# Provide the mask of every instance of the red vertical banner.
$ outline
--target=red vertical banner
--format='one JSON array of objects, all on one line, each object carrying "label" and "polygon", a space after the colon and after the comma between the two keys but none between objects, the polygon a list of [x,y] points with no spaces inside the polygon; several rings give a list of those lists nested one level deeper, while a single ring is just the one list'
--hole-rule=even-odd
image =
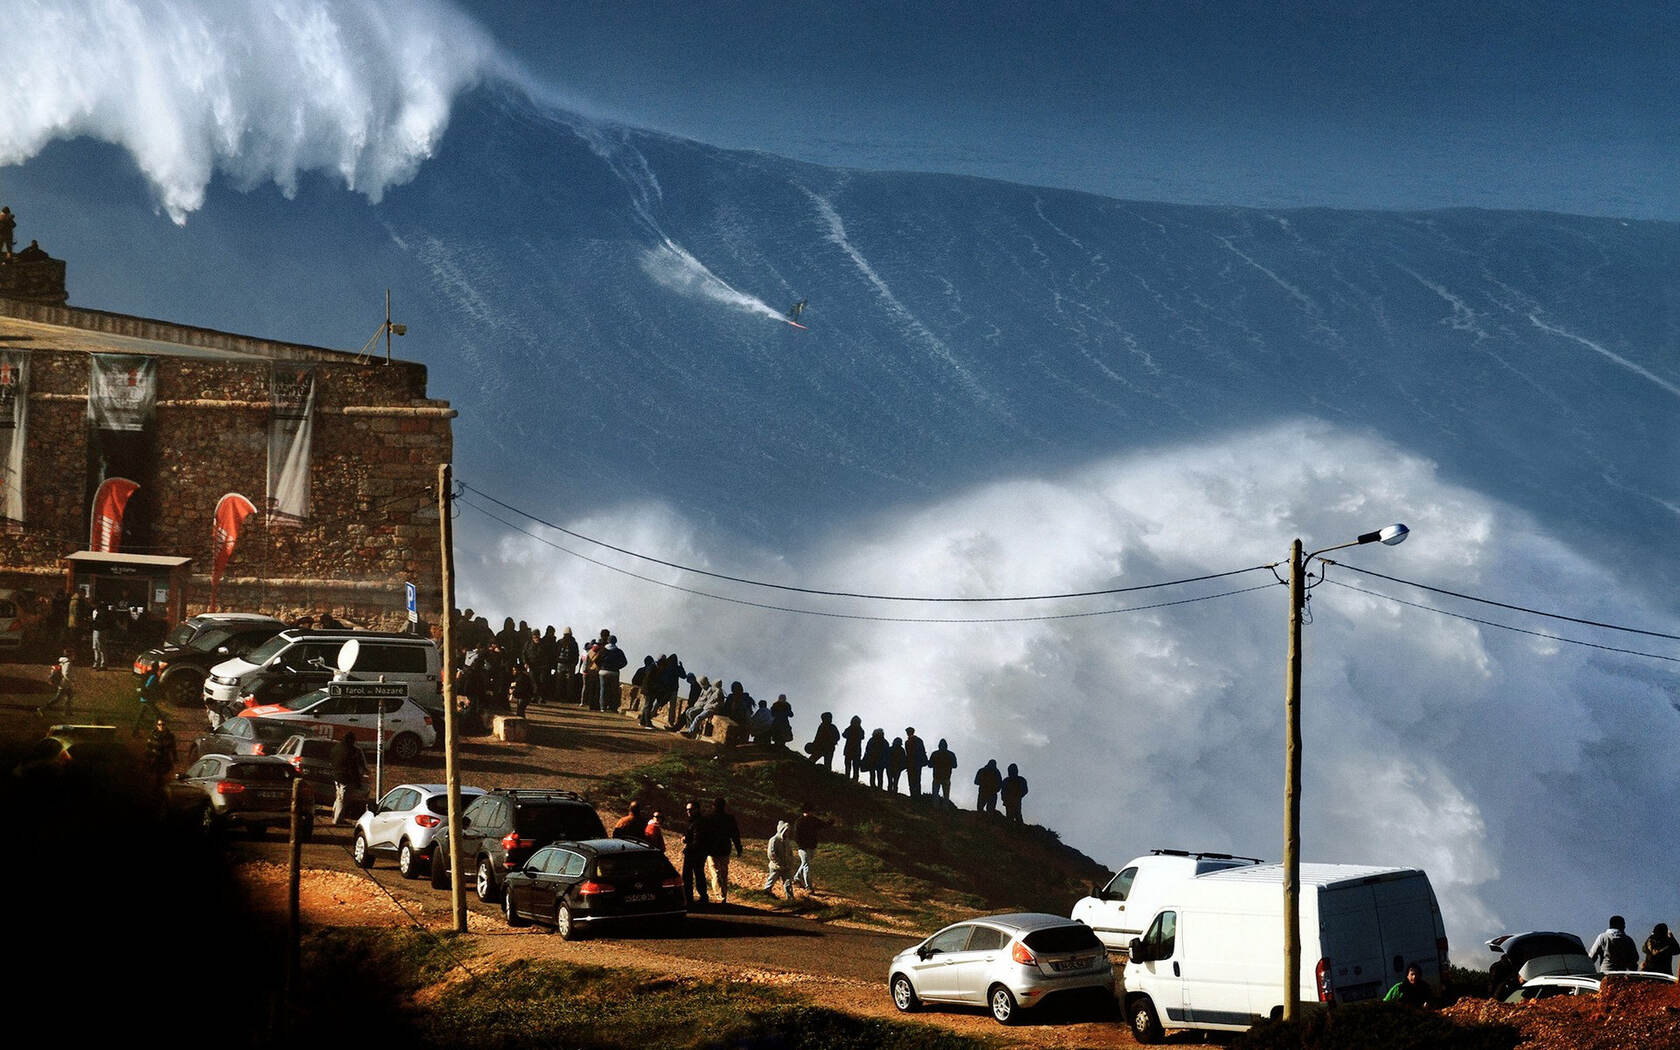
[{"label": "red vertical banner", "polygon": [[130,498],[140,486],[128,478],[112,477],[101,483],[96,491],[92,506],[89,551],[112,553],[119,553],[122,539],[123,514]]},{"label": "red vertical banner", "polygon": [[215,509],[212,540],[213,558],[211,581],[210,610],[215,611],[219,609],[217,594],[220,581],[237,543],[239,533],[245,519],[255,511],[255,507],[248,498],[236,493],[227,493],[219,500]]}]

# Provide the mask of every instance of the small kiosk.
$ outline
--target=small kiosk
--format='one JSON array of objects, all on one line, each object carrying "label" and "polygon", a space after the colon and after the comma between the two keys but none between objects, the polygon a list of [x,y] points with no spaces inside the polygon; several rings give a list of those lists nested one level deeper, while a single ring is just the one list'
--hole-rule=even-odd
[{"label": "small kiosk", "polygon": [[61,558],[66,575],[66,589],[73,595],[79,592],[93,605],[106,604],[131,609],[137,606],[149,617],[162,620],[166,626],[178,623],[183,619],[192,559],[188,557],[79,551]]}]

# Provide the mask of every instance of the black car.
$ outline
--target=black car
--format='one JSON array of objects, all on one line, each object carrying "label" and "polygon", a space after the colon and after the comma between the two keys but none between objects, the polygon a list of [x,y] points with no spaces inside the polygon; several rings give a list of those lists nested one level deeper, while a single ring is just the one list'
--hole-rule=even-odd
[{"label": "black car", "polygon": [[336,669],[323,666],[298,668],[287,664],[278,664],[249,674],[242,684],[242,695],[235,703],[240,708],[247,706],[293,706],[292,701],[309,693],[326,687],[338,673]]},{"label": "black car", "polygon": [[[520,869],[536,850],[556,841],[606,838],[605,828],[592,806],[582,796],[570,791],[551,789],[495,789],[480,796],[463,811],[460,832],[460,857],[475,867],[474,889],[481,902],[497,901],[508,873]],[[451,884],[446,848],[430,867],[432,886],[442,888]]]},{"label": "black car", "polygon": [[159,687],[162,699],[179,706],[196,706],[202,703],[202,686],[211,668],[231,657],[241,656],[266,642],[286,628],[283,622],[268,615],[236,614],[207,614],[191,617],[175,627],[158,647],[145,650],[135,657],[131,671],[142,679],[155,669],[159,674]]},{"label": "black car", "polygon": [[250,755],[273,755],[287,739],[297,731],[295,726],[261,720],[235,717],[224,720],[218,728],[195,739],[191,746],[190,757],[194,758],[209,754]]},{"label": "black car", "polygon": [[506,874],[502,907],[509,926],[521,926],[532,920],[550,926],[566,940],[579,939],[596,924],[637,919],[681,923],[686,915],[686,900],[681,878],[663,852],[640,842],[602,838],[560,842],[537,850],[520,868]]},{"label": "black car", "polygon": [[[289,827],[294,768],[286,759],[273,756],[216,755],[203,756],[164,786],[170,815],[192,819],[208,832],[215,832],[229,826],[240,826],[256,837],[272,826]],[[312,808],[307,811],[301,837],[307,841],[313,830]]]}]

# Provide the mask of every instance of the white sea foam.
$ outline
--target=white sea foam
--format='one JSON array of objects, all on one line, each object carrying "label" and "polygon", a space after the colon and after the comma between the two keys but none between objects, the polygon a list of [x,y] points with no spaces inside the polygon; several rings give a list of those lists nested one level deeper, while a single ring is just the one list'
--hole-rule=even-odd
[{"label": "white sea foam", "polygon": [[209,181],[219,170],[244,189],[270,180],[290,197],[304,172],[325,172],[377,202],[388,187],[409,180],[435,148],[446,126],[453,97],[498,66],[491,39],[467,16],[441,0],[413,0],[398,7],[354,0],[97,0],[27,0],[6,13],[13,35],[0,97],[0,164],[22,163],[54,140],[88,136],[127,148],[156,192],[159,204],[177,224],[202,205]]},{"label": "white sea foam", "polygon": [[[568,558],[534,541],[483,532],[475,546],[498,553],[463,576],[474,583],[464,602],[589,632],[612,624],[635,659],[675,648],[695,673],[741,679],[757,695],[790,694],[803,735],[823,712],[951,741],[965,782],[986,758],[1019,763],[1032,784],[1027,814],[1110,865],[1156,845],[1224,850],[1277,858],[1281,833],[1282,695],[1287,599],[1266,571],[1185,588],[1047,605],[882,606],[753,591],[609,558],[647,576],[771,604],[884,616],[999,617],[1137,606],[1266,583],[1257,593],[1117,615],[1017,623],[900,623],[791,616],[660,588]],[[1447,608],[1449,600],[1334,568],[1312,597],[1303,694],[1306,741],[1305,852],[1313,860],[1421,865],[1436,883],[1457,958],[1472,960],[1485,937],[1518,928],[1594,929],[1612,911],[1647,925],[1680,909],[1680,894],[1641,844],[1662,839],[1680,795],[1680,761],[1664,743],[1680,725],[1668,665],[1502,631],[1364,594],[1348,585]],[[629,547],[740,575],[862,592],[975,595],[1081,590],[1162,581],[1280,560],[1294,536],[1325,546],[1397,519],[1414,528],[1408,544],[1337,552],[1343,563],[1536,606],[1675,631],[1674,617],[1604,589],[1602,568],[1550,538],[1520,512],[1437,479],[1432,464],[1379,440],[1316,423],[1291,423],[1200,445],[1119,457],[1053,477],[1000,481],[877,521],[840,525],[825,548],[793,554],[746,551],[659,506],[619,506],[567,524]],[[1666,647],[1455,604],[1454,611],[1630,649]]]},{"label": "white sea foam", "polygon": [[684,248],[667,238],[657,246],[643,251],[641,258],[642,268],[655,282],[666,288],[684,295],[711,301],[752,314],[782,320],[784,315],[758,298],[736,289],[714,273]]}]

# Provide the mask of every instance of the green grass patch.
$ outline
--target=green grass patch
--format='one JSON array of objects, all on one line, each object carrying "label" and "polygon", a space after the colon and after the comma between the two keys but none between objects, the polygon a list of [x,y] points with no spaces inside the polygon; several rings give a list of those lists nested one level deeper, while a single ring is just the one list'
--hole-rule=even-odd
[{"label": "green grass patch", "polygon": [[711,798],[725,796],[741,824],[744,837],[762,840],[773,835],[777,820],[794,820],[804,803],[837,824],[826,835],[813,864],[818,900],[827,895],[850,898],[864,911],[907,918],[918,925],[937,926],[956,914],[1030,909],[1065,915],[1075,900],[1108,876],[1103,866],[1061,843],[1054,830],[1034,825],[1015,825],[996,814],[979,814],[927,796],[916,799],[868,788],[798,757],[792,751],[752,747],[722,753],[724,760],[676,752],[605,779],[597,792],[600,799],[622,809],[630,800],[680,816],[685,802],[694,800],[709,808]]}]

